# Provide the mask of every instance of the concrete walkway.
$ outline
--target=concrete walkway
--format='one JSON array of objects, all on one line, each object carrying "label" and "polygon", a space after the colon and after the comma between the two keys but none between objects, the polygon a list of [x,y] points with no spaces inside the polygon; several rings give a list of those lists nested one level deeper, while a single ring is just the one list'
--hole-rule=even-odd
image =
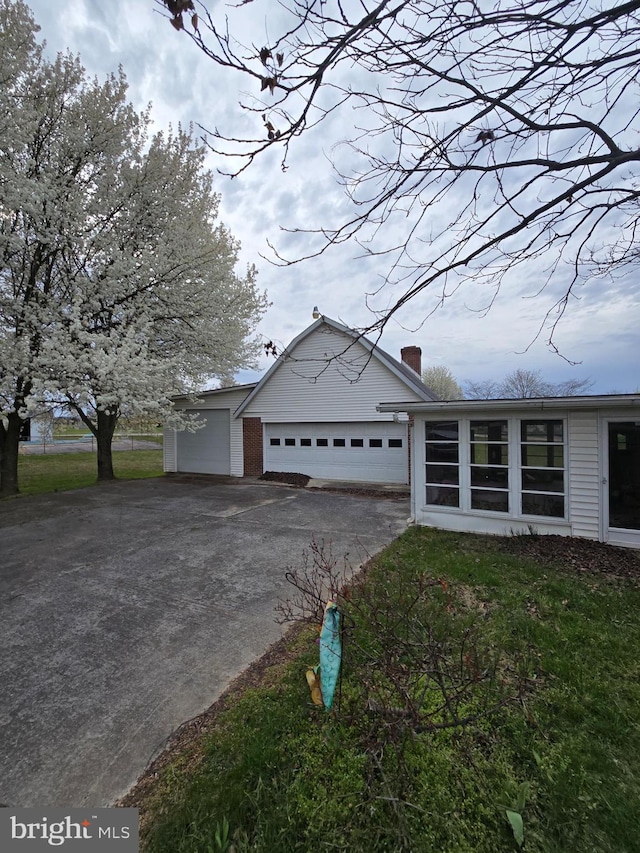
[{"label": "concrete walkway", "polygon": [[198,481],[164,478],[116,483],[64,493],[16,499],[0,503],[0,803],[13,806],[106,806],[126,792],[179,724],[206,709],[242,670],[282,634],[273,617],[278,598],[287,594],[284,570],[301,564],[303,551],[312,539],[330,541],[334,557],[348,552],[355,565],[395,538],[404,529],[409,512],[408,499],[374,499],[262,483]]}]

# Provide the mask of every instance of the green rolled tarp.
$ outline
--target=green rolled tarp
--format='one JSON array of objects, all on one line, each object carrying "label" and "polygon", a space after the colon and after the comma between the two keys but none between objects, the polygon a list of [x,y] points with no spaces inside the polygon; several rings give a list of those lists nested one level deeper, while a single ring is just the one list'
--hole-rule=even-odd
[{"label": "green rolled tarp", "polygon": [[329,600],[325,608],[323,621],[320,634],[320,684],[323,704],[326,710],[330,710],[332,706],[340,671],[342,652],[341,644],[340,615],[337,605]]}]

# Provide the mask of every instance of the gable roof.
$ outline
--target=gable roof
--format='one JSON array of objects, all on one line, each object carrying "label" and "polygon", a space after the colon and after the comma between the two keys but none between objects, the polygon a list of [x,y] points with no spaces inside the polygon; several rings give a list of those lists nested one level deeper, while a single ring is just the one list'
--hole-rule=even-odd
[{"label": "gable roof", "polygon": [[171,400],[175,402],[185,401],[194,402],[198,402],[203,399],[217,395],[222,395],[228,393],[244,390],[248,393],[256,387],[257,383],[248,383],[197,392],[193,394],[184,394],[171,396]]},{"label": "gable roof", "polygon": [[323,315],[295,338],[285,349],[237,409],[234,416],[238,418],[273,375],[290,356],[295,347],[302,341],[324,325],[351,338],[353,343],[360,343],[375,358],[401,380],[410,389],[426,402],[437,400],[435,393],[424,384],[417,373],[407,365],[397,360],[362,335],[338,322]]}]

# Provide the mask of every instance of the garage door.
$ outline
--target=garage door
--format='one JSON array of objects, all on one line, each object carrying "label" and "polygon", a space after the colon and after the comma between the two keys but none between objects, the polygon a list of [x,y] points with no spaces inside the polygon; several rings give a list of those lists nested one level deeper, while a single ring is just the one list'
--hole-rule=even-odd
[{"label": "garage door", "polygon": [[230,410],[210,410],[205,412],[198,413],[198,418],[206,421],[205,426],[193,433],[182,431],[177,433],[177,470],[181,472],[219,474],[230,474]]},{"label": "garage door", "polygon": [[265,470],[296,472],[319,478],[391,483],[408,483],[407,429],[406,425],[387,422],[376,423],[296,424],[265,424]]}]

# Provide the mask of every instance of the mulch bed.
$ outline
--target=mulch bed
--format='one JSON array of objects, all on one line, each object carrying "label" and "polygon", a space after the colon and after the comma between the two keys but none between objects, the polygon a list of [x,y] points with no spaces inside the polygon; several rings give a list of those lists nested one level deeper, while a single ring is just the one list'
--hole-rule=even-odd
[{"label": "mulch bed", "polygon": [[305,487],[311,478],[310,476],[298,473],[266,471],[258,478],[262,480],[283,483],[299,487]]},{"label": "mulch bed", "polygon": [[616,547],[603,543],[582,538],[553,535],[524,535],[500,538],[496,542],[499,550],[533,560],[543,566],[552,566],[559,569],[583,574],[587,573],[627,579],[640,583],[640,552],[630,549]]}]

